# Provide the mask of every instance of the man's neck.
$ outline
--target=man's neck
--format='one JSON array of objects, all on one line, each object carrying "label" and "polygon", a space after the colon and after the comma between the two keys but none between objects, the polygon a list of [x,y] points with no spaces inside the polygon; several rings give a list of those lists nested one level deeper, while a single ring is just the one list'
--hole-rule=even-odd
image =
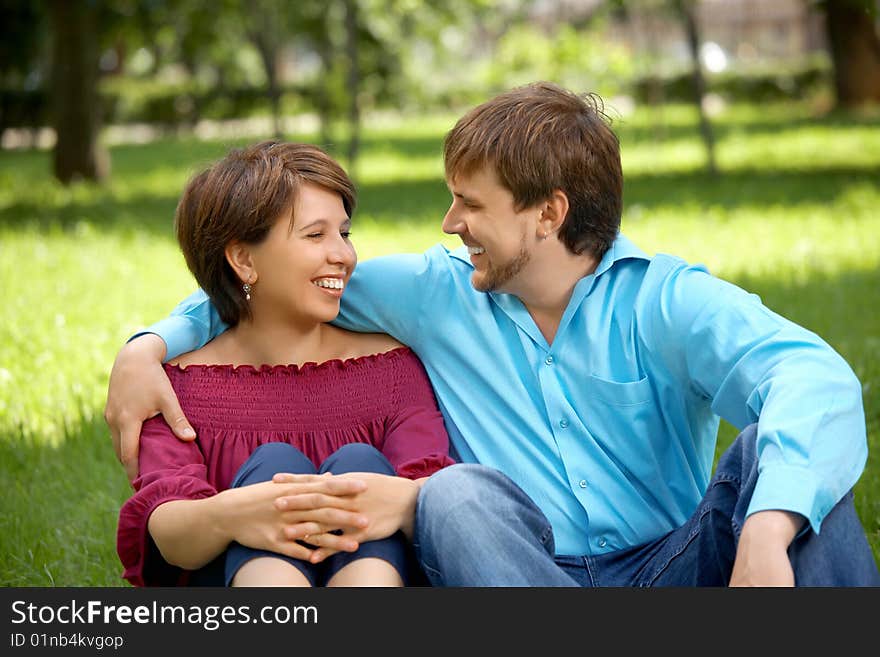
[{"label": "man's neck", "polygon": [[562,318],[569,303],[575,287],[580,280],[595,271],[598,262],[593,256],[584,254],[575,255],[566,249],[561,241],[533,254],[529,267],[529,274],[520,285],[517,294],[548,343],[552,344]]}]

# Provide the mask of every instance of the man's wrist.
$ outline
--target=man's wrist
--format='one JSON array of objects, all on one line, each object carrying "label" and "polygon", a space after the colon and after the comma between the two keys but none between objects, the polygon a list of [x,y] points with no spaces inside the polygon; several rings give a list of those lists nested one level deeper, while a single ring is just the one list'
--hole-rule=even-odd
[{"label": "man's wrist", "polygon": [[766,510],[754,513],[747,518],[743,526],[742,536],[754,541],[759,541],[765,543],[778,543],[788,547],[803,526],[806,520],[801,514],[782,510]]}]

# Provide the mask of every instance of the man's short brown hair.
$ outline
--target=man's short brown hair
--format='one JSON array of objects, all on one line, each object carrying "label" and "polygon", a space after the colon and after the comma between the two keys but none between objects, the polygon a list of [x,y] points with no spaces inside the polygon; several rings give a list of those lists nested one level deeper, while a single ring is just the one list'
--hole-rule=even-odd
[{"label": "man's short brown hair", "polygon": [[319,148],[308,144],[265,141],[245,148],[232,150],[227,156],[192,178],[185,189],[176,209],[175,224],[179,244],[189,268],[198,283],[210,298],[222,320],[231,326],[252,315],[242,290],[242,282],[226,260],[225,249],[232,240],[256,245],[264,240],[277,221],[288,214],[293,223],[293,207],[300,186],[304,183],[312,183],[340,195],[347,215],[351,217],[357,201],[353,183],[340,165]]},{"label": "man's short brown hair", "polygon": [[460,175],[469,175],[487,165],[492,167],[502,185],[512,193],[517,210],[533,206],[549,198],[554,190],[561,190],[567,195],[570,208],[559,235],[568,249],[576,255],[587,251],[599,259],[611,245],[619,232],[622,209],[622,172],[618,139],[611,127],[600,98],[592,94],[578,95],[549,82],[539,82],[510,90],[474,108],[459,120],[446,137],[444,147],[445,172],[448,180]]}]

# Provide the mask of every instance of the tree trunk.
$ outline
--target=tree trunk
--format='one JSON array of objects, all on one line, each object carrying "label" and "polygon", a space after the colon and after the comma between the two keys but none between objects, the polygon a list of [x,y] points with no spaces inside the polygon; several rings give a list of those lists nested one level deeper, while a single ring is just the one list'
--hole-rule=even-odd
[{"label": "tree trunk", "polygon": [[267,78],[267,91],[273,118],[273,127],[274,137],[279,140],[284,136],[281,122],[281,94],[278,76],[278,54],[277,49],[271,46],[266,38],[262,37],[258,31],[253,34],[253,40],[259,52]]},{"label": "tree trunk", "polygon": [[53,173],[64,185],[79,178],[97,181],[107,177],[110,157],[100,147],[98,141],[101,120],[98,88],[99,61],[97,19],[95,3],[79,0],[52,0],[50,6],[51,43],[52,47],[50,85],[53,125],[57,135],[53,158]]},{"label": "tree trunk", "polygon": [[348,173],[354,179],[360,144],[360,107],[359,103],[360,71],[358,53],[358,9],[356,0],[345,0],[346,49],[349,67],[348,72],[347,86],[349,95],[349,116],[350,136],[348,147]]},{"label": "tree trunk", "polygon": [[709,174],[713,176],[717,174],[717,169],[714,148],[714,136],[712,128],[703,106],[703,99],[705,92],[705,84],[699,54],[699,45],[700,41],[698,28],[691,0],[677,0],[676,6],[684,25],[693,64],[692,74],[694,91],[694,99],[698,110],[700,130],[707,154],[707,167]]},{"label": "tree trunk", "polygon": [[[332,142],[332,121],[333,115],[331,99],[326,84],[319,81],[315,91],[315,103],[319,118],[319,131],[321,148],[330,149]],[[321,34],[317,35],[316,45],[322,73],[318,80],[329,80],[332,74],[332,67],[333,47],[326,29]]]},{"label": "tree trunk", "polygon": [[824,3],[826,16],[826,28],[829,48],[833,64],[835,91],[838,105],[850,107],[869,102],[880,102],[880,44],[872,15],[865,3],[854,0],[828,0]]},{"label": "tree trunk", "polygon": [[273,133],[275,138],[279,140],[283,139],[283,130],[281,116],[281,90],[279,80],[279,60],[280,46],[286,34],[284,24],[283,5],[255,0],[251,0],[246,6],[253,20],[248,31],[249,38],[258,51],[267,79],[267,93],[273,118]]}]

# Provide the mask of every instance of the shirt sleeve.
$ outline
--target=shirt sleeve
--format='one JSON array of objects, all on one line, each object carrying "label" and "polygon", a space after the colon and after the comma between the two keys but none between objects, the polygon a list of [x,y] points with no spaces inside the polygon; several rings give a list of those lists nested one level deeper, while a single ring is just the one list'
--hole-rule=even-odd
[{"label": "shirt sleeve", "polygon": [[340,314],[333,323],[352,331],[385,333],[412,347],[418,344],[420,337],[419,325],[423,318],[423,306],[435,290],[436,259],[440,252],[446,254],[442,246],[436,246],[424,254],[407,254],[377,257],[358,264],[342,297]]},{"label": "shirt sleeve", "polygon": [[166,362],[180,355],[202,347],[208,342],[225,331],[228,327],[221,319],[206,293],[199,289],[178,304],[168,317],[153,324],[144,330],[133,335],[128,341],[146,333],[158,334],[166,344]]},{"label": "shirt sleeve", "polygon": [[740,428],[757,421],[757,446],[760,474],[746,515],[765,510],[788,510],[805,516],[817,534],[825,516],[859,479],[867,459],[867,443],[861,384],[846,361],[817,335],[769,310],[758,297],[708,274],[703,268],[681,265],[672,268],[662,283],[650,326],[669,369],[677,370],[681,386],[711,401],[712,411]]},{"label": "shirt sleeve", "polygon": [[177,439],[160,415],[144,422],[140,439],[139,464],[139,475],[133,483],[135,494],[125,502],[120,510],[117,534],[117,551],[124,568],[123,577],[135,586],[174,586],[183,583],[187,575],[186,571],[166,563],[148,532],[148,521],[153,511],[162,504],[173,500],[206,498],[218,492],[207,480],[207,470],[198,441],[185,442]]},{"label": "shirt sleeve", "polygon": [[449,455],[449,439],[431,385],[421,363],[411,351],[401,365],[404,369],[403,376],[399,377],[396,393],[399,400],[394,411],[387,420],[385,437],[382,451],[399,476],[411,479],[426,477],[455,462]]}]

